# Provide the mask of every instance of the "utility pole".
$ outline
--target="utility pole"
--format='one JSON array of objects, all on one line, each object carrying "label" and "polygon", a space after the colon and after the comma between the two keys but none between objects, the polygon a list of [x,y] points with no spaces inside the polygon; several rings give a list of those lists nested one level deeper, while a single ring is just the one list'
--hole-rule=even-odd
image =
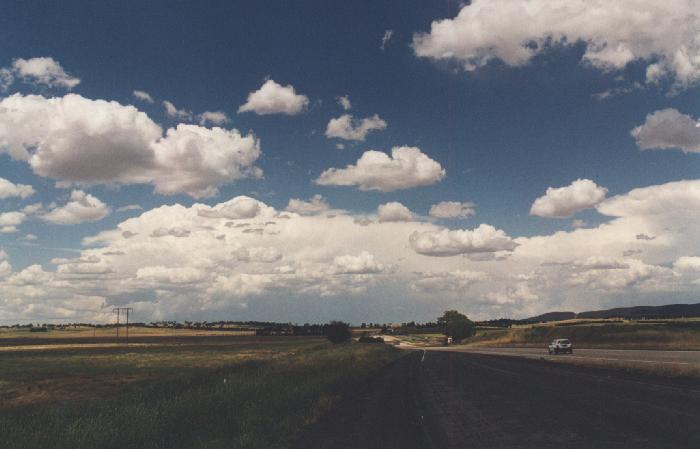
[{"label": "utility pole", "polygon": [[126,344],[128,347],[129,339],[129,327],[128,329],[129,321],[129,313],[134,309],[130,308],[126,308]]},{"label": "utility pole", "polygon": [[128,345],[128,341],[129,333],[128,335],[129,316],[130,312],[133,312],[133,308],[129,307],[122,307],[120,308],[114,308],[113,311],[117,313],[117,340],[119,337],[119,322],[120,314],[121,312],[125,312],[126,318],[126,345]]},{"label": "utility pole", "polygon": [[113,313],[117,312],[116,331],[116,335],[118,341],[119,335],[119,329],[120,313],[121,309],[119,308],[114,308],[113,311]]}]

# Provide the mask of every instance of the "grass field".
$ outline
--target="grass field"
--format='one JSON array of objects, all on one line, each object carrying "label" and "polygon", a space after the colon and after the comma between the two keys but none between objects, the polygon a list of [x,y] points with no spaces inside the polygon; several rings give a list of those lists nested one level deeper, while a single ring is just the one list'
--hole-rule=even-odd
[{"label": "grass field", "polygon": [[239,337],[222,344],[168,344],[139,347],[125,347],[50,349],[0,352],[0,447],[5,448],[154,448],[283,448],[288,446],[306,426],[315,421],[340,397],[344,390],[402,354],[389,346],[352,344],[331,345],[323,340],[282,337]]},{"label": "grass field", "polygon": [[650,320],[646,321],[620,320],[571,320],[513,327],[506,329],[479,329],[476,335],[467,343],[475,345],[542,347],[553,339],[562,338],[571,339],[577,347],[637,349],[690,350],[700,350],[700,319],[678,319],[676,320]]}]

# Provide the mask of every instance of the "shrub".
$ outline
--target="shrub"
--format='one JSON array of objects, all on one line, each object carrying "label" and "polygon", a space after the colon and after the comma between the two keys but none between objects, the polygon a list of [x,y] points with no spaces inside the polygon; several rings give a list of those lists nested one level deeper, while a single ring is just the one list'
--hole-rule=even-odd
[{"label": "shrub", "polygon": [[351,339],[351,333],[349,325],[347,323],[339,321],[332,321],[331,323],[325,326],[325,334],[328,339],[334,344],[346,342]]}]

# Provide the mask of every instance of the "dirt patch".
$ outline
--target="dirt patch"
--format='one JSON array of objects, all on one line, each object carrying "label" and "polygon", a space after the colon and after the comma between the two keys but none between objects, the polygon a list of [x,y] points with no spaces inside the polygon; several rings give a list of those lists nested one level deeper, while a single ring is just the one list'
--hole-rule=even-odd
[{"label": "dirt patch", "polygon": [[[74,343],[72,344],[42,344],[32,345],[30,344],[14,346],[0,346],[0,352],[38,351],[51,350],[82,349],[97,349],[118,348],[127,347],[123,344],[111,343]],[[133,348],[153,346],[159,346],[155,344],[137,343],[135,344],[129,344],[128,348]]]},{"label": "dirt patch", "polygon": [[113,394],[134,383],[144,379],[143,377],[131,376],[98,376],[100,377],[82,378],[69,377],[53,379],[45,379],[34,382],[17,383],[5,389],[0,397],[0,401],[3,407],[11,407],[31,405],[60,401],[68,401],[97,398]]},{"label": "dirt patch", "polygon": [[[291,342],[303,340],[309,341],[316,340],[321,341],[325,339],[318,337],[289,337],[236,335],[231,333],[213,335],[206,334],[172,335],[139,335],[129,337],[129,346],[146,344],[167,345],[202,345],[257,344],[262,345],[279,342]],[[0,348],[5,347],[30,346],[79,345],[86,347],[94,345],[114,345],[125,346],[126,341],[124,337],[117,338],[112,336],[106,337],[102,336],[94,337],[87,335],[82,336],[46,337],[24,337],[0,338]]]}]

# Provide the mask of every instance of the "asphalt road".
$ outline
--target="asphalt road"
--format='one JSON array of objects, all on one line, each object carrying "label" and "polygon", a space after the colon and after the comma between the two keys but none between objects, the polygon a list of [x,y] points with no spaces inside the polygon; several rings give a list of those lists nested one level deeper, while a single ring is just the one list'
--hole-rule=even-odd
[{"label": "asphalt road", "polygon": [[549,355],[546,348],[487,348],[454,346],[443,348],[431,348],[430,351],[451,351],[522,357],[551,360],[572,359],[576,360],[607,361],[656,364],[685,365],[690,366],[695,365],[700,366],[700,351],[676,351],[642,350],[602,349],[574,349],[574,354]]},{"label": "asphalt road", "polygon": [[525,358],[486,354],[434,351],[414,351],[373,376],[372,381],[353,387],[339,405],[319,421],[297,444],[297,448],[373,448],[440,449],[463,448],[699,448],[700,441],[700,383],[680,384],[666,379],[599,368],[584,367]]}]

